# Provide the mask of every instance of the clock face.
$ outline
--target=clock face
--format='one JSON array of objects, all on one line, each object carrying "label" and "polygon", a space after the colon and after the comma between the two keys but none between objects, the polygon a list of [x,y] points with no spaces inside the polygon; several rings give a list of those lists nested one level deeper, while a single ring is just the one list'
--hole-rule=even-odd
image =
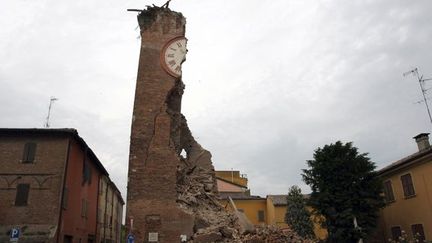
[{"label": "clock face", "polygon": [[161,62],[163,68],[171,75],[175,77],[180,77],[182,73],[181,70],[181,66],[185,59],[186,54],[187,50],[186,47],[187,39],[184,37],[176,37],[168,42],[164,47],[161,54]]}]

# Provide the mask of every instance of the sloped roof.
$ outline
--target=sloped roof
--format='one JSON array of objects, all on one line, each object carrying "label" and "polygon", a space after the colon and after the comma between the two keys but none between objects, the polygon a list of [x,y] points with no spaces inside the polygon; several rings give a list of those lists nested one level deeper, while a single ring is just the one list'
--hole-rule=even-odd
[{"label": "sloped roof", "polygon": [[259,196],[249,195],[242,193],[232,193],[226,192],[228,193],[220,192],[219,195],[221,199],[228,199],[228,197],[230,197],[234,200],[266,200],[266,199]]},{"label": "sloped roof", "polygon": [[432,147],[430,147],[426,149],[415,153],[401,159],[392,163],[389,165],[379,170],[378,171],[378,175],[382,176],[398,170],[409,166],[418,162],[424,162],[424,160],[423,159],[427,157],[432,155]]},{"label": "sloped roof", "polygon": [[283,206],[287,205],[287,195],[267,195],[267,197],[271,199],[273,201],[273,205],[276,206]]},{"label": "sloped roof", "polygon": [[0,135],[55,135],[72,136],[79,143],[83,150],[87,150],[89,157],[94,160],[96,165],[101,171],[104,175],[109,176],[109,174],[95,154],[92,150],[87,144],[82,137],[79,136],[77,130],[73,128],[60,128],[56,129],[48,128],[0,128]]},{"label": "sloped roof", "polygon": [[[276,206],[286,206],[287,204],[287,196],[289,195],[285,195],[281,194],[283,195],[267,195],[267,198],[269,198],[273,201],[273,205]],[[303,198],[306,199],[308,199],[310,196],[310,194],[303,194]]]}]

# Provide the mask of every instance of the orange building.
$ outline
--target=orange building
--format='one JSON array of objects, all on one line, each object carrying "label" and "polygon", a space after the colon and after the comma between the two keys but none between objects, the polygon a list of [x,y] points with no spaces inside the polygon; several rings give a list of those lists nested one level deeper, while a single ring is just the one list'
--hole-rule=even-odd
[{"label": "orange building", "polygon": [[432,240],[432,149],[429,142],[428,133],[423,133],[414,137],[418,146],[418,152],[412,154],[393,163],[388,166],[383,168],[378,172],[384,183],[384,193],[387,204],[385,208],[381,210],[380,223],[382,234],[381,240],[386,243],[389,238],[396,239],[405,231],[411,239],[414,234],[419,234],[421,238],[421,243],[425,240]]},{"label": "orange building", "polygon": [[[267,195],[266,198],[250,195],[250,191],[247,186],[248,180],[246,176],[238,171],[215,171],[216,179],[219,193],[223,204],[228,208],[232,210],[228,199],[230,196],[238,210],[244,213],[251,223],[255,225],[273,225],[283,229],[289,226],[284,221],[287,208],[287,195]],[[325,239],[327,236],[327,232],[319,226],[319,221],[312,218],[314,225],[314,230],[315,236],[319,239]]]}]

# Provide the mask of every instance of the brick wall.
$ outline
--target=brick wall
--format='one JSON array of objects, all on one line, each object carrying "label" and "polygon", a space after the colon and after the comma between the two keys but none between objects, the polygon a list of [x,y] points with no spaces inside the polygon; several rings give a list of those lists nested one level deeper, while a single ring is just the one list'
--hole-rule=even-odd
[{"label": "brick wall", "polygon": [[[7,230],[14,226],[24,226],[31,232],[31,225],[48,225],[46,227],[57,226],[60,208],[63,174],[65,162],[67,155],[68,139],[64,137],[50,136],[26,135],[28,136],[0,136],[0,225],[2,229]],[[18,184],[30,184],[27,206],[14,206]],[[34,142],[36,145],[35,157],[33,163],[22,163],[24,147],[27,142]],[[47,229],[38,229],[43,231]]]},{"label": "brick wall", "polygon": [[[87,242],[88,238],[88,235],[93,235],[96,239],[96,227],[97,217],[99,180],[101,173],[95,165],[95,161],[91,160],[85,150],[77,141],[72,141],[70,149],[66,179],[66,187],[68,191],[68,200],[67,207],[63,210],[61,226],[60,240],[64,239],[64,235],[68,235],[73,236],[76,242]],[[83,168],[86,161],[90,174],[89,173],[90,178],[85,182],[83,176],[84,172]],[[85,209],[83,211],[83,204],[86,204]]]},{"label": "brick wall", "polygon": [[[181,14],[173,12],[167,9],[155,8],[149,8],[141,13],[138,18],[141,29],[142,42],[136,87],[131,136],[127,204],[127,219],[128,226],[135,236],[136,242],[148,242],[148,233],[153,232],[158,233],[159,242],[178,242],[181,234],[192,235],[193,218],[178,208],[176,202],[176,174],[179,158],[176,151],[171,132],[171,127],[179,125],[172,123],[176,120],[171,118],[167,108],[170,92],[176,88],[180,81],[166,73],[160,65],[160,53],[163,45],[173,38],[179,36],[184,36],[185,30],[185,19]],[[133,230],[129,223],[133,217]]]}]

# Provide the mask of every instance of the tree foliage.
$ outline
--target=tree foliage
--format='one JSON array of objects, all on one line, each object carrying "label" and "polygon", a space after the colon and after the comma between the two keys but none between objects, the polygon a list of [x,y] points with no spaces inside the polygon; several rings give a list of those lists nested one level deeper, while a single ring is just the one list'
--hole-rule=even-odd
[{"label": "tree foliage", "polygon": [[310,213],[306,210],[306,203],[304,198],[299,187],[294,185],[289,190],[287,198],[287,209],[285,217],[285,222],[300,236],[307,238],[313,238],[314,234],[313,229],[313,224],[310,217],[311,217]]},{"label": "tree foliage", "polygon": [[[324,216],[323,226],[328,230],[328,242],[356,242],[360,238],[367,238],[376,226],[379,208],[384,207],[384,201],[381,195],[382,189],[382,183],[374,171],[376,167],[373,162],[371,162],[366,153],[359,154],[358,149],[350,143],[343,144],[342,142],[338,141],[334,144],[327,145],[314,151],[313,160],[307,161],[309,169],[303,169],[303,180],[311,187],[312,191],[308,204],[314,209],[317,214]],[[359,228],[355,229],[353,221],[354,217],[356,218]]]}]

